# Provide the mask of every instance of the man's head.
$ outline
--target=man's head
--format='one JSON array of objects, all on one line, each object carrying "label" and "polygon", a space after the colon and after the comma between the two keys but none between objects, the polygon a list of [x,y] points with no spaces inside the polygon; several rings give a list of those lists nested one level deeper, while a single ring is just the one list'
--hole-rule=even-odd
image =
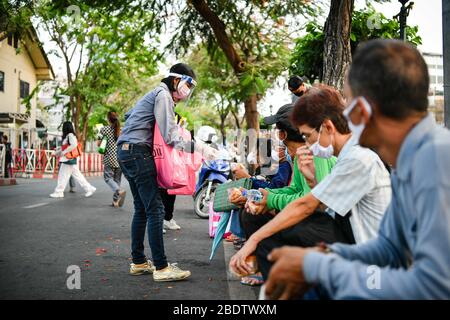
[{"label": "man's head", "polygon": [[4,136],[3,134],[2,139],[3,144],[6,144],[8,142],[8,138],[5,134]]},{"label": "man's head", "polygon": [[286,104],[279,108],[276,114],[264,118],[265,124],[270,125],[275,124],[277,131],[279,140],[283,141],[285,145],[289,148],[290,153],[294,153],[297,146],[304,143],[304,141],[302,137],[296,128],[291,124],[290,117],[293,111],[293,104]]},{"label": "man's head", "polygon": [[304,95],[296,101],[291,118],[292,123],[296,126],[306,142],[311,146],[317,143],[324,149],[333,147],[333,154],[337,155],[335,151],[342,149],[342,137],[350,134],[347,121],[343,115],[344,103],[341,94],[335,89],[325,85],[317,85],[313,87]]},{"label": "man's head", "polygon": [[402,141],[413,125],[426,116],[428,104],[429,76],[426,63],[417,49],[410,45],[397,40],[373,40],[360,45],[357,50],[350,68],[344,90],[350,106],[344,111],[355,134],[360,135],[359,142],[363,146],[375,149],[385,161],[389,157],[386,153],[390,143],[396,140]]},{"label": "man's head", "polygon": [[293,76],[291,76],[288,81],[288,89],[295,95],[299,97],[303,95],[306,92],[305,79],[299,76],[295,75]]},{"label": "man's head", "polygon": [[196,84],[196,77],[195,73],[191,67],[186,64],[182,63],[177,63],[170,68],[168,76],[162,80],[168,87],[172,95],[174,102],[179,102],[179,101],[188,99],[192,92]]}]

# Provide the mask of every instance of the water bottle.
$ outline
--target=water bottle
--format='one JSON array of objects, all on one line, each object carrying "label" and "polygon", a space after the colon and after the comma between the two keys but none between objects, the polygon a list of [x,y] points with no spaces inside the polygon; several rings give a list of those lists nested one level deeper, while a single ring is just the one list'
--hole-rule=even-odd
[{"label": "water bottle", "polygon": [[249,189],[251,190],[244,190],[242,191],[242,195],[247,198],[248,201],[260,202],[263,198],[263,197],[262,193],[258,190],[254,189]]}]

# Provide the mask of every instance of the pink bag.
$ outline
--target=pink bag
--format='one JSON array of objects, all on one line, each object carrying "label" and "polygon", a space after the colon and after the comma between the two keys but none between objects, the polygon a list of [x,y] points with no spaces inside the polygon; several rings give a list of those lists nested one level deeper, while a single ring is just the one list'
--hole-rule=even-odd
[{"label": "pink bag", "polygon": [[209,206],[209,236],[212,238],[214,238],[216,231],[221,215],[221,214],[214,211],[213,206],[213,201],[210,201]]},{"label": "pink bag", "polygon": [[[171,189],[180,189],[189,188],[185,191],[180,192],[189,192],[192,187],[192,178],[189,177],[194,169],[194,190],[195,188],[195,172],[200,166],[203,159],[202,156],[197,153],[190,153],[175,149],[175,148],[166,144],[162,136],[159,127],[155,121],[153,148],[154,161],[155,161],[157,173],[157,180],[159,187],[170,190]],[[185,140],[190,140],[191,138],[190,132],[179,126],[180,134]]]}]

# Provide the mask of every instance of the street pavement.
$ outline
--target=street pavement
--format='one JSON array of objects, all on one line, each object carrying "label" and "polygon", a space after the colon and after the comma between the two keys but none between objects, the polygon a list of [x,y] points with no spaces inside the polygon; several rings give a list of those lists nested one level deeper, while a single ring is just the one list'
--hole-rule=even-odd
[{"label": "street pavement", "polygon": [[[56,181],[51,179],[18,179],[18,185],[0,187],[0,299],[93,299],[97,300],[114,299],[171,299],[180,300],[231,299],[236,300],[255,299],[258,289],[241,285],[227,271],[228,260],[235,250],[231,244],[225,244],[219,248],[213,261],[209,262],[211,240],[208,235],[208,221],[199,219],[193,211],[192,198],[187,196],[177,197],[174,218],[183,229],[176,231],[168,230],[164,237],[166,252],[169,262],[177,262],[181,268],[190,270],[193,274],[187,281],[155,283],[151,276],[130,276],[128,272],[130,260],[130,228],[132,212],[132,199],[128,184],[124,181],[123,186],[128,192],[123,208],[112,208],[112,193],[101,177],[87,178],[98,190],[91,198],[85,198],[83,190],[78,185],[75,193],[66,192],[64,199],[53,199],[48,197],[56,185]],[[81,289],[68,289],[66,282],[72,273],[67,273],[68,266],[79,266],[81,270]],[[151,257],[146,239],[146,254]]]}]

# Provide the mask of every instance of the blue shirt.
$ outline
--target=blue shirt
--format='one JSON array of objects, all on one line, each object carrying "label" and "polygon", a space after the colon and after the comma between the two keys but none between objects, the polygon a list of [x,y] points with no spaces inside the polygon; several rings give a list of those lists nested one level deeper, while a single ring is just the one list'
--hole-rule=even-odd
[{"label": "blue shirt", "polygon": [[288,161],[284,161],[280,163],[276,174],[269,177],[271,181],[262,180],[254,178],[251,178],[252,182],[252,189],[267,188],[273,189],[280,188],[284,187],[288,185],[292,173],[292,169],[291,165]]},{"label": "blue shirt", "polygon": [[363,244],[355,245],[336,244],[331,246],[332,254],[313,252],[306,254],[304,262],[305,279],[310,283],[319,283],[333,299],[450,299],[450,132],[436,125],[432,115],[428,115],[412,129],[402,144],[399,154],[396,169],[391,173],[392,200],[382,220],[378,237]]}]

